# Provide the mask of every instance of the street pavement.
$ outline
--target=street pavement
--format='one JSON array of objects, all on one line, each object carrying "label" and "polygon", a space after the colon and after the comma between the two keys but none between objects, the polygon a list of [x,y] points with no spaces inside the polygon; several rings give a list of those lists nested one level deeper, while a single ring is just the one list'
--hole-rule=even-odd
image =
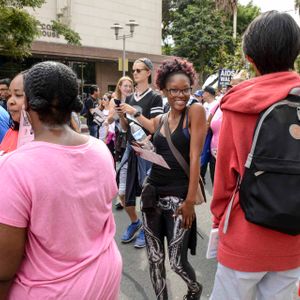
[{"label": "street pavement", "polygon": [[[116,235],[116,240],[123,259],[123,268],[121,285],[120,300],[155,300],[155,296],[150,279],[147,257],[145,248],[141,249],[134,248],[134,242],[127,244],[122,244],[120,240],[122,233],[129,224],[129,219],[124,210],[118,211],[113,208],[117,228]],[[203,238],[202,240],[198,235],[197,251],[196,256],[189,255],[189,260],[196,272],[198,281],[203,285],[203,290],[201,300],[208,300],[212,290],[217,263],[216,259],[206,259],[206,253],[211,224],[210,204],[212,196],[212,187],[208,172],[206,178],[207,185],[205,186],[207,199],[207,203],[200,206],[196,206],[197,224],[197,230]],[[181,278],[170,269],[168,259],[166,258],[167,283],[169,296],[170,300],[182,299],[187,291],[187,287]],[[300,300],[296,288],[295,289],[293,300]],[[88,134],[87,126],[85,125],[84,134]],[[136,206],[140,215],[139,205]]]},{"label": "street pavement", "polygon": [[[129,220],[124,210],[120,211],[113,210],[117,227],[116,239],[123,259],[123,270],[121,288],[120,300],[154,300],[155,296],[150,279],[145,247],[144,249],[134,249],[134,242],[127,244],[123,244],[119,241],[123,231],[128,225]],[[198,235],[197,252],[196,256],[189,255],[189,260],[196,272],[197,278],[204,288],[201,298],[204,300],[209,299],[213,284],[214,276],[216,269],[216,259],[207,260],[205,256],[211,224],[211,217],[209,209],[211,198],[211,186],[209,182],[206,187],[208,203],[196,207],[197,221],[197,229],[204,239]],[[168,258],[166,258],[167,280],[169,299],[182,299],[187,291],[186,285],[181,278],[170,269]],[[207,177],[207,182],[211,181]]]},{"label": "street pavement", "polygon": [[[120,238],[124,230],[129,223],[129,220],[124,210],[118,211],[114,209],[114,213],[117,229],[116,238],[123,260],[123,269],[121,287],[120,300],[156,300],[150,279],[146,252],[146,248],[138,249],[134,248],[134,242],[127,244],[121,244]],[[210,181],[209,176],[206,176],[206,193],[208,202],[200,206],[196,206],[197,224],[197,229],[204,239],[201,239],[198,234],[197,252],[195,256],[189,255],[189,260],[196,272],[197,278],[204,288],[202,293],[201,300],[208,300],[212,290],[217,263],[215,259],[205,259],[209,235],[211,227],[211,215],[209,210],[212,194],[212,187]],[[187,287],[181,278],[170,269],[168,258],[166,258],[167,283],[170,300],[182,299],[187,291]],[[296,289],[292,300],[299,300]],[[137,208],[139,211],[139,204]]]}]

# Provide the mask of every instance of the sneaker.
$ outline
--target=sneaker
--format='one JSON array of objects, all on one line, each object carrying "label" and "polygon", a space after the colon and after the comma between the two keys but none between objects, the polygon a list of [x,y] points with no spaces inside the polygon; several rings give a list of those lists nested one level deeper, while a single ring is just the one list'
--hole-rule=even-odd
[{"label": "sneaker", "polygon": [[136,248],[144,248],[146,245],[145,240],[145,236],[144,231],[145,230],[141,229],[136,239],[134,246]]},{"label": "sneaker", "polygon": [[188,293],[184,296],[183,300],[200,300],[201,295],[202,293],[202,289],[203,289],[202,285],[199,284],[199,290],[197,292],[193,292],[189,290],[188,289]]},{"label": "sneaker", "polygon": [[142,225],[142,222],[139,220],[134,223],[131,223],[128,227],[123,234],[121,238],[122,243],[128,243],[132,241],[135,237],[138,231]]}]

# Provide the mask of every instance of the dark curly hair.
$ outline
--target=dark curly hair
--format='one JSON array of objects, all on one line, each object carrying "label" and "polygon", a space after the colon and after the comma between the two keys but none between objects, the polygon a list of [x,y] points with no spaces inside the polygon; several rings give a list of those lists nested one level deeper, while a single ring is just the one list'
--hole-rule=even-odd
[{"label": "dark curly hair", "polygon": [[176,59],[167,60],[162,63],[157,71],[156,84],[159,89],[162,90],[166,88],[166,84],[170,78],[171,77],[176,74],[183,74],[187,76],[189,78],[191,87],[194,83],[196,78],[196,73],[194,69],[193,64],[187,61],[187,60],[175,58]]},{"label": "dark curly hair", "polygon": [[28,108],[38,113],[40,120],[45,123],[51,125],[61,125],[69,122],[72,111],[78,111],[80,104],[80,100],[78,96],[78,89],[77,78],[74,72],[68,67],[62,63],[50,61],[35,64],[24,76],[24,89],[28,104]]}]

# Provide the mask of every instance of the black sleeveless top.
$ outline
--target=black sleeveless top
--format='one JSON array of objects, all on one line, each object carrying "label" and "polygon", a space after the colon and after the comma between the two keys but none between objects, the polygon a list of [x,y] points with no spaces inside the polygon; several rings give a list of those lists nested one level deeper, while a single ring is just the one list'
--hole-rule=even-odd
[{"label": "black sleeveless top", "polygon": [[[177,161],[172,152],[165,137],[159,132],[163,124],[161,124],[158,129],[155,133],[153,139],[153,143],[156,149],[156,152],[161,155],[165,160],[171,169],[170,170],[153,163],[150,175],[148,179],[149,183],[157,187],[158,193],[162,196],[175,196],[185,198],[188,190],[188,186],[189,180],[183,169]],[[171,135],[171,140],[174,145],[183,156],[189,165],[190,160],[189,156],[190,150],[190,141],[184,133],[188,128],[183,129],[183,125],[185,114],[185,112],[183,112],[178,125],[174,132]]]}]

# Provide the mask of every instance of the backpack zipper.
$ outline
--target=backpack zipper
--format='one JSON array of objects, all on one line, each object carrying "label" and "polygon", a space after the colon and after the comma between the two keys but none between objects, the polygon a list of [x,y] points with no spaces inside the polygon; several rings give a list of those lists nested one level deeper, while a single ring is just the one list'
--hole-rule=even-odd
[{"label": "backpack zipper", "polygon": [[278,106],[283,105],[288,105],[292,107],[296,107],[297,109],[297,113],[299,121],[300,119],[300,103],[296,103],[288,100],[284,100],[274,104],[271,106],[265,111],[260,119],[254,134],[253,140],[250,153],[248,155],[245,165],[246,168],[250,168],[252,161],[254,152],[258,138],[258,137],[262,124],[266,118],[272,111],[272,110]]}]

